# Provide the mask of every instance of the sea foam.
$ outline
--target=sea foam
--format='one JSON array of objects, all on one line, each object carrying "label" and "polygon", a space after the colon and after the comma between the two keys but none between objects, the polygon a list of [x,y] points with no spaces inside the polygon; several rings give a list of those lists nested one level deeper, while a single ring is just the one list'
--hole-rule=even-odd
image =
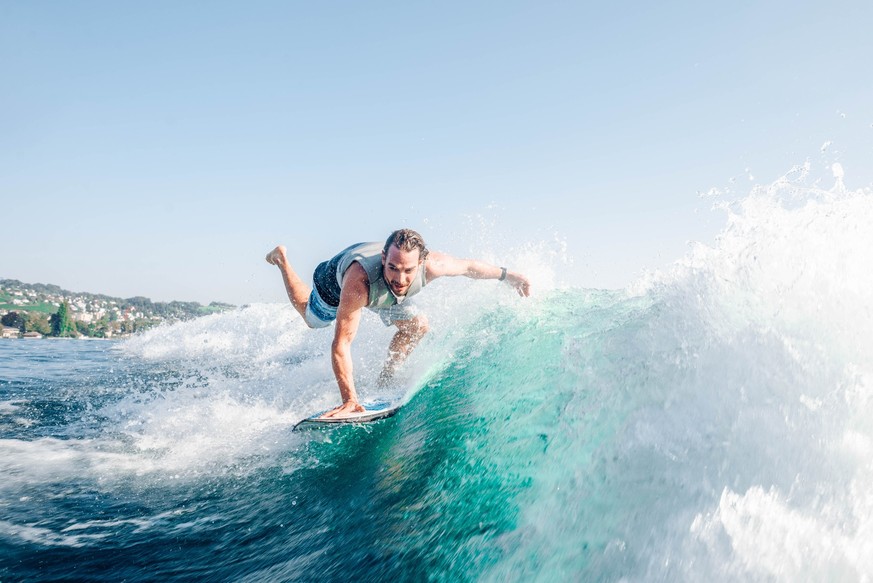
[{"label": "sea foam", "polygon": [[685,493],[701,492],[697,501],[682,502],[681,490],[665,493],[676,497],[672,531],[656,548],[646,573],[693,579],[720,575],[719,579],[860,580],[873,576],[873,498],[869,493],[873,475],[871,401],[873,382],[873,274],[868,267],[873,263],[873,198],[869,190],[846,189],[843,168],[834,164],[832,189],[810,185],[808,164],[768,186],[755,188],[747,198],[721,207],[727,212],[727,224],[713,247],[698,245],[669,271],[648,277],[633,291],[656,296],[672,322],[685,326],[683,359],[696,361],[693,376],[667,392],[659,410],[645,422],[656,428],[655,443],[626,445],[678,452],[677,474],[696,474]]}]

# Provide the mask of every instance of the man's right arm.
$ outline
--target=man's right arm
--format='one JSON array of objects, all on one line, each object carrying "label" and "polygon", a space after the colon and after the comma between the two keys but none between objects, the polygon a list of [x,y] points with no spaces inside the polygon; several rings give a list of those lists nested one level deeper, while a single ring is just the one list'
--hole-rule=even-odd
[{"label": "man's right arm", "polygon": [[359,404],[353,378],[353,361],[351,355],[351,345],[356,335],[360,321],[362,308],[368,303],[369,287],[366,272],[360,264],[354,263],[349,268],[343,283],[337,315],[334,341],[333,339],[331,354],[333,369],[343,402],[341,406],[325,414],[326,417],[359,411],[363,411],[363,407]]}]

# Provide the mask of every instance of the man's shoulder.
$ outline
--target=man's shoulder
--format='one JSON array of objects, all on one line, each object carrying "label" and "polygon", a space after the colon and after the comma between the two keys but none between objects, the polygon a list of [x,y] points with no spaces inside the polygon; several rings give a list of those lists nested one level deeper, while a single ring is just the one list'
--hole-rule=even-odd
[{"label": "man's shoulder", "polygon": [[369,292],[369,280],[366,269],[357,261],[350,264],[343,279],[342,290],[343,296],[347,293],[354,294],[360,294],[367,299]]},{"label": "man's shoulder", "polygon": [[353,278],[362,278],[366,280],[368,279],[367,272],[363,265],[358,261],[353,261],[349,266],[346,271],[347,277],[346,279]]},{"label": "man's shoulder", "polygon": [[446,274],[446,270],[449,264],[456,259],[445,253],[437,251],[430,251],[425,261],[424,265],[426,272],[427,280],[429,281]]}]

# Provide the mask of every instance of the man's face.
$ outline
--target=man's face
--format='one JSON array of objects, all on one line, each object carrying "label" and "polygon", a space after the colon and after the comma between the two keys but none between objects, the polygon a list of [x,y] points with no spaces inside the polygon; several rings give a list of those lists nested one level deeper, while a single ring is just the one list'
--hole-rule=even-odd
[{"label": "man's face", "polygon": [[388,250],[387,254],[382,253],[383,274],[385,280],[391,288],[394,294],[398,296],[406,295],[411,283],[415,278],[422,262],[420,258],[420,254],[419,250],[415,249],[411,251],[403,251],[395,245],[391,245]]}]

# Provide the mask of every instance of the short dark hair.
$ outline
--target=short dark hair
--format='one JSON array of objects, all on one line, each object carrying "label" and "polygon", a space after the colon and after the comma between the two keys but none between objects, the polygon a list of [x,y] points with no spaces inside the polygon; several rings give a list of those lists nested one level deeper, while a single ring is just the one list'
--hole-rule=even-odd
[{"label": "short dark hair", "polygon": [[415,249],[419,249],[419,256],[422,261],[427,257],[428,253],[423,237],[417,232],[411,229],[401,229],[393,231],[386,241],[382,252],[387,255],[389,249],[392,244],[396,246],[403,251],[411,251]]}]

